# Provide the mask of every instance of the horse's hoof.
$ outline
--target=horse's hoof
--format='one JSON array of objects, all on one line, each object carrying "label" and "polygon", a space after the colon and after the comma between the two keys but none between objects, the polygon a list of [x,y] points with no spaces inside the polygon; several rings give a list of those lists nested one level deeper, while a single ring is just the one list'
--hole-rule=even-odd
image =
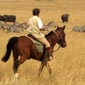
[{"label": "horse's hoof", "polygon": [[50,56],[48,60],[50,61],[53,60],[53,56]]},{"label": "horse's hoof", "polygon": [[19,76],[17,72],[14,76],[14,82],[18,81],[19,80]]}]

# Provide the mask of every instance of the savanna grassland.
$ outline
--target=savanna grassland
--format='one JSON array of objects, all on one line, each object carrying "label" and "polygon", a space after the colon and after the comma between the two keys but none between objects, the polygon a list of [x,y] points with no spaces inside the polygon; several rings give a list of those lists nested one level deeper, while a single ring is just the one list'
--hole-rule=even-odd
[{"label": "savanna grassland", "polygon": [[[72,28],[75,26],[80,26],[85,25],[85,0],[0,0],[0,14],[2,15],[6,14],[11,15],[11,14],[16,15],[17,19],[17,22],[24,22],[28,20],[32,15],[31,11],[32,11],[33,8],[37,7],[41,9],[41,13],[40,16],[42,19],[44,24],[46,24],[51,21],[55,22],[55,24],[61,26],[66,25],[66,30],[65,28],[66,36],[67,48],[62,48],[57,51],[53,53],[54,59],[50,62],[49,63],[52,69],[52,76],[50,77],[48,72],[46,68],[44,68],[43,72],[42,72],[40,77],[37,76],[40,64],[40,62],[30,59],[28,62],[28,60],[23,64],[20,66],[19,71],[19,79],[17,82],[13,82],[14,75],[13,72],[12,67],[13,63],[13,59],[12,55],[7,63],[0,62],[0,85],[85,85],[85,33],[71,32]],[[6,50],[6,45],[10,37],[15,36],[27,35],[27,31],[25,29],[23,32],[19,33],[6,33],[6,31],[4,31],[0,30],[0,58],[2,58]],[[68,13],[70,14],[69,18],[69,22],[63,24],[60,17],[62,13]],[[50,28],[50,31],[56,29],[54,28]],[[54,49],[55,49],[59,46],[57,44]]]}]

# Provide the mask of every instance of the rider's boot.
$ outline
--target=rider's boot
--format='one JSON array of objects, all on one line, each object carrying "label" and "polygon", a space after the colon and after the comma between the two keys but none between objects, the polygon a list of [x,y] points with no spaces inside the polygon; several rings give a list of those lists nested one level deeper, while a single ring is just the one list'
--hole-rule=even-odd
[{"label": "rider's boot", "polygon": [[47,47],[46,50],[46,57],[48,57],[48,60],[52,60],[53,59],[52,52],[52,48],[51,47]]}]

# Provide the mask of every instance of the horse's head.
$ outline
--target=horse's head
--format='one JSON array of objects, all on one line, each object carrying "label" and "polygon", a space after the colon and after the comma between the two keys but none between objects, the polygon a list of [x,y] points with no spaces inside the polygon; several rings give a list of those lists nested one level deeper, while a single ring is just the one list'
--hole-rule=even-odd
[{"label": "horse's head", "polygon": [[57,37],[57,43],[62,47],[66,47],[66,43],[65,36],[65,31],[64,33],[65,26],[61,27],[56,26],[58,27],[57,28],[54,33],[55,33],[55,34]]}]

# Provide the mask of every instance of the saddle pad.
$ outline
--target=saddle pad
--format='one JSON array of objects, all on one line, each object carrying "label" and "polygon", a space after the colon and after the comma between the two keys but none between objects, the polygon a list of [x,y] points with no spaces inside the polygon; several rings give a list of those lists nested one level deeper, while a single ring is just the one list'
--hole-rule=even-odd
[{"label": "saddle pad", "polygon": [[34,37],[32,35],[28,34],[28,38],[29,36],[33,42],[34,43],[36,47],[38,52],[40,53],[44,53],[43,52],[44,45],[40,42]]},{"label": "saddle pad", "polygon": [[38,41],[34,40],[33,39],[33,43],[37,46],[36,47],[39,53],[43,53],[43,44]]}]

